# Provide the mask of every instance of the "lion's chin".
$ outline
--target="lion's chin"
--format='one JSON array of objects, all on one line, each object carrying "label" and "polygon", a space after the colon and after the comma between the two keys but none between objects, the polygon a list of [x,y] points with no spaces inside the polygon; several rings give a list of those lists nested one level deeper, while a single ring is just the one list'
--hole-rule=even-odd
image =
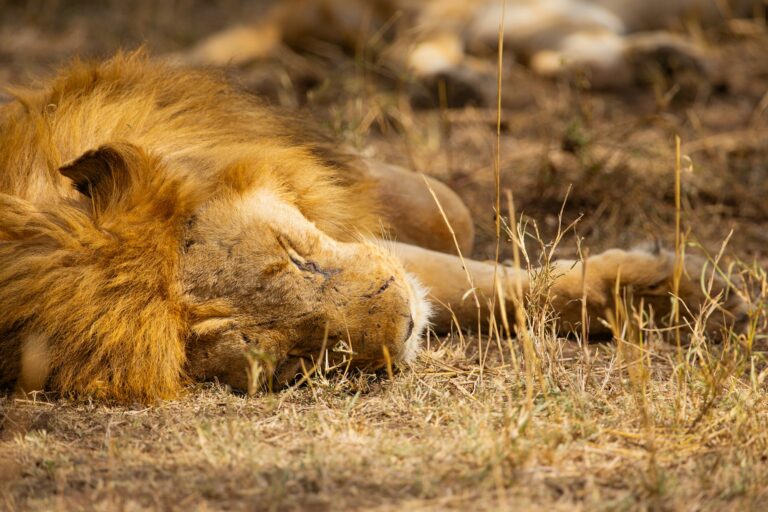
[{"label": "lion's chin", "polygon": [[430,319],[432,312],[432,304],[427,300],[428,291],[414,275],[406,273],[406,281],[409,292],[409,299],[411,314],[414,324],[411,334],[405,342],[401,356],[400,361],[407,363],[413,362],[421,349],[423,337],[430,324]]}]

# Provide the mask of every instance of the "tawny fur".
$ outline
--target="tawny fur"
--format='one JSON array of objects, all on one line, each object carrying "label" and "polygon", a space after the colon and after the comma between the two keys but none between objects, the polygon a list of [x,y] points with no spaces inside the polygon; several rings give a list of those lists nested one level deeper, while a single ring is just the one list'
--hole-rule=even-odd
[{"label": "tawny fur", "polygon": [[[190,312],[182,299],[179,275],[179,239],[189,213],[217,191],[264,185],[298,207],[303,215],[337,240],[348,240],[377,227],[374,200],[363,180],[353,180],[318,157],[316,150],[278,116],[210,74],[173,70],[150,63],[142,54],[120,54],[103,64],[76,62],[61,72],[51,84],[37,89],[13,91],[17,100],[0,110],[0,353],[9,355],[0,366],[0,382],[19,367],[11,353],[30,332],[50,341],[50,388],[66,392],[101,395],[121,400],[147,400],[177,395],[184,380],[185,348]],[[77,157],[106,144],[117,144],[124,160],[111,176],[128,176],[129,188],[116,200],[104,199],[94,190],[92,202],[79,194],[59,169]],[[119,186],[108,182],[101,187]]]}]

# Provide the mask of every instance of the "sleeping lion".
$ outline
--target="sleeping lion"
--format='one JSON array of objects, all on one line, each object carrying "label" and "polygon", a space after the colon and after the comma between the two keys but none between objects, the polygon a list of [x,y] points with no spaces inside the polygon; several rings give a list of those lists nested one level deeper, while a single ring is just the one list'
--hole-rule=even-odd
[{"label": "sleeping lion", "polygon": [[[427,325],[443,333],[453,324],[476,325],[478,309],[466,292],[473,286],[486,319],[491,298],[528,291],[529,273],[500,266],[494,289],[494,265],[455,257],[456,251],[471,254],[473,222],[461,200],[443,184],[408,171],[337,151],[328,142],[312,139],[297,120],[279,115],[210,72],[169,68],[138,53],[120,54],[105,62],[74,62],[45,86],[14,90],[14,100],[0,109],[0,387],[22,391],[45,390],[122,401],[150,401],[174,397],[192,380],[217,380],[241,391],[289,381],[327,349],[329,359],[351,357],[350,365],[367,371],[415,359]],[[674,260],[671,254],[613,250],[587,259],[586,269],[578,262],[559,261],[550,297],[565,330],[582,320],[582,296],[586,300],[591,331],[605,329],[598,319],[610,305],[618,278],[659,315],[669,312]],[[678,293],[693,311],[704,299],[698,280],[702,264],[690,260]],[[733,293],[721,317],[736,318],[745,310]],[[711,296],[720,297],[727,285],[717,279]],[[516,301],[504,301],[510,314]],[[378,242],[383,235],[395,242]]]},{"label": "sleeping lion", "polygon": [[680,28],[721,25],[729,20],[761,12],[763,0],[370,0],[284,0],[274,3],[262,16],[247,23],[229,28],[205,38],[179,59],[191,64],[236,65],[277,56],[284,47],[307,53],[322,53],[329,43],[360,55],[364,51],[377,53],[376,60],[399,76],[406,72],[427,86],[441,80],[458,101],[486,103],[488,94],[484,83],[495,83],[495,59],[481,58],[496,54],[501,28],[505,50],[540,76],[554,77],[576,73],[596,88],[621,88],[658,79],[658,75],[689,75],[707,81],[717,78],[706,48],[699,40],[680,33]]}]

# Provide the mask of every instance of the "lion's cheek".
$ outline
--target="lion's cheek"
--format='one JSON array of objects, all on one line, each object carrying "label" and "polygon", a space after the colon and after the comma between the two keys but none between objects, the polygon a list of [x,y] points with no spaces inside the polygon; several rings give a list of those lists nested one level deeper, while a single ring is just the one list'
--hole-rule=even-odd
[{"label": "lion's cheek", "polygon": [[194,339],[189,341],[187,351],[189,376],[198,381],[215,381],[228,386],[235,390],[252,393],[265,387],[265,383],[269,382],[275,370],[286,358],[290,346],[282,334],[267,332],[262,334],[253,333],[247,334],[232,334],[205,339]]}]

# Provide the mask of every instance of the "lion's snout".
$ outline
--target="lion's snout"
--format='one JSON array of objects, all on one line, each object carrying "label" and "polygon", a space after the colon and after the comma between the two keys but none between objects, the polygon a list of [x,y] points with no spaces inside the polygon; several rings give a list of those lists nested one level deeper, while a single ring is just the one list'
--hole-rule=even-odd
[{"label": "lion's snout", "polygon": [[[330,276],[322,291],[321,303],[334,304],[326,312],[327,317],[325,323],[342,344],[348,343],[353,366],[368,368],[380,367],[395,362],[412,360],[420,345],[420,340],[427,322],[428,311],[422,290],[405,271],[401,263],[384,248],[368,243],[331,243],[337,246],[324,258],[315,258],[321,268],[332,267],[340,270]],[[334,259],[332,263],[327,258]]]}]

